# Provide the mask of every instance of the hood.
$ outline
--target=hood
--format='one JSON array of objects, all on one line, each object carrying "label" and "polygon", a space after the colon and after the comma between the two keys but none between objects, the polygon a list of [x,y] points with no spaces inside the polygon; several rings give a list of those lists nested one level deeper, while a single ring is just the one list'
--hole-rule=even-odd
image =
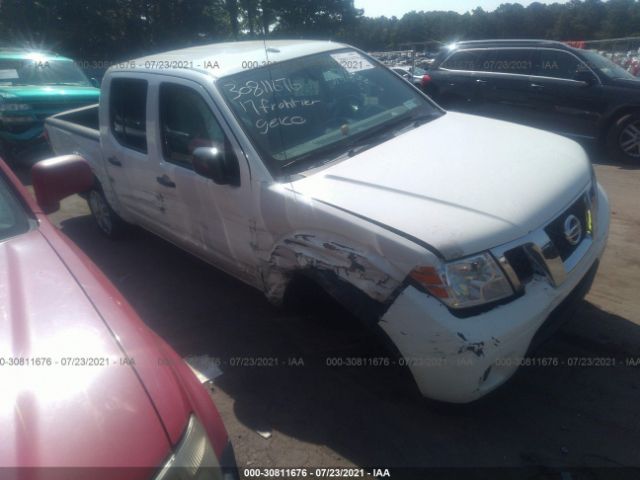
[{"label": "hood", "polygon": [[[169,441],[145,390],[132,367],[120,361],[125,355],[97,311],[65,264],[37,229],[0,243],[0,362],[5,362],[0,371],[0,466],[155,466],[161,464],[170,449]],[[18,362],[18,366],[11,366],[8,362]],[[87,360],[98,364],[86,365]]]},{"label": "hood", "polygon": [[34,102],[53,101],[61,103],[67,101],[71,103],[76,103],[83,100],[87,103],[94,103],[98,101],[100,90],[94,87],[86,86],[46,85],[29,85],[27,86],[0,86],[0,96],[7,101],[16,101],[29,103]]},{"label": "hood", "polygon": [[417,238],[434,246],[449,260],[492,248],[523,236],[554,218],[587,186],[590,180],[590,165],[584,150],[572,140],[543,131],[506,122],[470,115],[450,112],[433,121],[292,184],[295,191],[371,219]]}]

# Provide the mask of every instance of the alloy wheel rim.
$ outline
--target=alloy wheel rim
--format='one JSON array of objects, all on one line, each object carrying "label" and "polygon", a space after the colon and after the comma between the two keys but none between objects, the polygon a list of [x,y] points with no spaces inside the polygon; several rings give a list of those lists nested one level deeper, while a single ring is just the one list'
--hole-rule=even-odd
[{"label": "alloy wheel rim", "polygon": [[636,121],[627,125],[620,134],[619,141],[619,148],[627,155],[634,158],[640,158],[640,121]]}]

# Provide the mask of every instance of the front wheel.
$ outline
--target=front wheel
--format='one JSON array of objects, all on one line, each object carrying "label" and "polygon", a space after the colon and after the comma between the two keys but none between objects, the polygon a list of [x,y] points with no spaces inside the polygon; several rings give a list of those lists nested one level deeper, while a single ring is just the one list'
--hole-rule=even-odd
[{"label": "front wheel", "polygon": [[126,223],[121,219],[108,203],[102,191],[98,189],[94,189],[89,192],[88,203],[92,214],[100,231],[109,238],[114,239],[121,237],[126,227]]},{"label": "front wheel", "polygon": [[631,163],[640,166],[640,113],[633,113],[621,117],[613,124],[609,131],[607,138],[607,143],[608,151],[618,160],[625,163]]}]

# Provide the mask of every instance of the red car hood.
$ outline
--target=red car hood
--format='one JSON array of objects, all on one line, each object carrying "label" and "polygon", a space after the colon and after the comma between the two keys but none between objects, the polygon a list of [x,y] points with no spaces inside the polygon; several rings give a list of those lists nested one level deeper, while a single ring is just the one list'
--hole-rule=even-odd
[{"label": "red car hood", "polygon": [[135,370],[122,361],[126,355],[85,291],[48,241],[38,229],[0,243],[0,426],[0,466],[55,466],[158,466],[166,459],[171,447],[168,436],[148,395]]}]

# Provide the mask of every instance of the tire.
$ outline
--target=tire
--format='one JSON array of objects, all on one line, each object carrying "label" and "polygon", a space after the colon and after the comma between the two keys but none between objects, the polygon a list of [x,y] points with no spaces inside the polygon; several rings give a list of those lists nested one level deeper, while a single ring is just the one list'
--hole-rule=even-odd
[{"label": "tire", "polygon": [[126,230],[127,224],[112,208],[107,201],[102,190],[98,188],[94,188],[89,193],[87,198],[88,204],[97,226],[102,234],[111,239],[120,239]]},{"label": "tire", "polygon": [[624,163],[640,166],[640,113],[631,113],[622,116],[612,124],[607,136],[607,149],[612,158]]}]

